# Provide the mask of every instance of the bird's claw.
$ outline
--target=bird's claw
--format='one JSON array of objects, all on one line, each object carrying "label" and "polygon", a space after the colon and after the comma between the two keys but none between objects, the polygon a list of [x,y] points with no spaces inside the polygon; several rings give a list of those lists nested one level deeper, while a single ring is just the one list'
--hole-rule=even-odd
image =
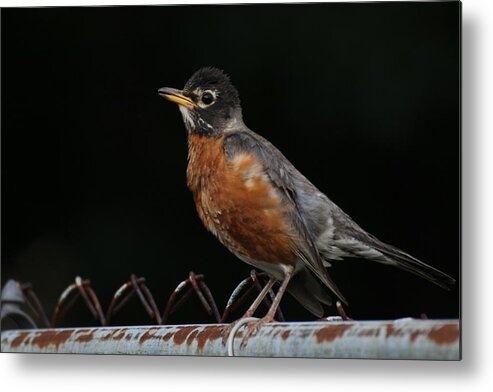
[{"label": "bird's claw", "polygon": [[244,324],[251,323],[247,327],[240,344],[240,348],[244,348],[251,336],[257,333],[260,328],[266,324],[275,321],[270,317],[265,317],[261,319],[249,317],[244,317],[232,323],[225,328],[222,333],[223,337],[223,344],[225,344],[227,348],[229,356],[234,356],[234,349],[233,351],[235,337],[240,328],[242,328]]},{"label": "bird's claw", "polygon": [[256,321],[252,321],[246,328],[246,330],[241,342],[240,347],[240,348],[244,348],[248,342],[249,339],[254,335],[266,324],[270,323],[275,320],[270,318],[266,317],[263,318]]}]

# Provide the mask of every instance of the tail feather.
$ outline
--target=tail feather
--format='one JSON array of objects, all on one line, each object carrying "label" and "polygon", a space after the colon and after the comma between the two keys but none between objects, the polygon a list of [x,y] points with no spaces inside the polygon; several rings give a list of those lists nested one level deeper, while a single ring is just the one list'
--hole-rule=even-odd
[{"label": "tail feather", "polygon": [[406,253],[395,247],[382,242],[374,236],[367,232],[358,225],[335,204],[331,203],[332,213],[329,221],[332,225],[331,232],[333,236],[330,246],[337,248],[338,252],[342,253],[342,257],[354,257],[367,259],[394,266],[419,276],[445,289],[450,290],[450,286],[456,282],[454,278]]},{"label": "tail feather", "polygon": [[305,268],[294,275],[286,289],[294,298],[310,312],[320,319],[324,314],[322,303],[326,305],[332,305],[332,300],[326,289],[318,279],[313,276],[311,272]]},{"label": "tail feather", "polygon": [[455,284],[456,280],[443,272],[431,266],[424,263],[410,255],[400,251],[397,252],[393,251],[382,251],[386,256],[391,258],[394,262],[396,267],[414,274],[427,280],[446,290],[450,290],[452,285]]},{"label": "tail feather", "polygon": [[385,263],[390,264],[405,271],[412,273],[429,281],[444,289],[449,290],[451,285],[455,284],[456,280],[445,273],[425,263],[393,246],[386,244],[371,236],[371,247],[381,253],[386,258],[382,260],[375,258],[375,261],[379,261]]}]

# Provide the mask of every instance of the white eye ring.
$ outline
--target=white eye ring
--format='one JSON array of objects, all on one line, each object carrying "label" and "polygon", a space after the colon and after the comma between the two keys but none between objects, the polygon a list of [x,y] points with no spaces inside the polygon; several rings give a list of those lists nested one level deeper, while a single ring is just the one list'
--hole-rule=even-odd
[{"label": "white eye ring", "polygon": [[216,100],[217,95],[216,91],[209,90],[205,90],[201,95],[198,104],[201,108],[204,108],[209,106],[213,104]]}]

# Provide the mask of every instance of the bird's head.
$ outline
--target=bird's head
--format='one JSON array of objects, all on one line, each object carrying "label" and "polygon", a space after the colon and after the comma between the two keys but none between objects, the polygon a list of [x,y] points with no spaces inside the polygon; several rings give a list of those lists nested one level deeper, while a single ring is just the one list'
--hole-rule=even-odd
[{"label": "bird's head", "polygon": [[170,101],[177,103],[181,112],[188,132],[210,137],[218,137],[229,130],[242,123],[242,116],[240,102],[238,93],[236,89],[232,84],[229,78],[222,70],[211,67],[198,69],[187,82],[183,90],[165,87],[158,90],[158,94]]}]

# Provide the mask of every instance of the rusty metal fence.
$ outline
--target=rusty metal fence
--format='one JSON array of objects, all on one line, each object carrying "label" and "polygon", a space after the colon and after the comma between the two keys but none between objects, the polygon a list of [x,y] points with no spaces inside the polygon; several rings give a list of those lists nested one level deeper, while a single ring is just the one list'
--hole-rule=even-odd
[{"label": "rusty metal fence", "polygon": [[[232,311],[244,301],[251,291],[262,289],[266,282],[266,276],[252,271],[251,275],[240,283],[231,295],[224,311],[220,313],[213,296],[202,275],[191,272],[187,278],[177,286],[160,312],[158,306],[146,284],[144,278],[133,275],[115,293],[105,313],[89,280],[78,277],[61,294],[50,321],[31,285],[10,280],[2,289],[1,319],[13,319],[20,329],[1,331],[1,352],[13,352],[104,354],[192,355],[207,356],[254,356],[277,357],[412,359],[445,360],[460,360],[460,325],[458,320],[435,320],[406,318],[392,321],[354,321],[347,316],[340,303],[336,304],[339,316],[313,322],[280,322],[265,325],[246,342],[242,341],[245,325],[239,324],[231,332],[225,323]],[[216,320],[217,324],[167,325],[170,316],[194,294],[197,296],[204,310]],[[132,327],[109,327],[112,317],[135,295],[138,299],[155,325]],[[101,326],[96,328],[56,328],[57,324],[76,300],[81,300]],[[268,307],[274,295],[272,291],[266,301]],[[276,319],[284,321],[284,317],[280,309]]]},{"label": "rusty metal fence", "polygon": [[[102,307],[99,299],[89,280],[77,276],[74,282],[66,287],[60,295],[50,320],[47,313],[41,304],[30,283],[24,283],[12,280],[7,281],[2,290],[1,299],[2,307],[0,316],[2,321],[7,318],[11,319],[22,328],[55,328],[68,311],[78,300],[82,302],[101,326],[109,326],[113,316],[121,310],[128,303],[131,298],[136,296],[154,324],[160,325],[169,323],[169,317],[188,301],[194,293],[206,313],[218,323],[227,321],[233,311],[241,305],[252,291],[256,290],[260,292],[268,280],[266,274],[252,270],[249,276],[241,282],[232,293],[223,312],[220,312],[211,291],[207,285],[203,275],[190,272],[185,280],[179,283],[166,302],[161,313],[158,305],[146,283],[146,279],[132,274],[129,280],[121,285],[115,292],[106,311]],[[265,305],[269,308],[275,295],[272,289],[264,300]],[[286,321],[280,308],[276,318],[281,321]],[[347,318],[340,304],[337,308],[343,318]]]},{"label": "rusty metal fence", "polygon": [[77,329],[18,330],[3,332],[1,338],[2,352],[106,354],[186,355],[203,356],[225,356],[230,355],[241,356],[331,358],[423,359],[432,360],[460,360],[459,339],[459,324],[453,320],[434,320],[402,319],[394,321],[344,321],[289,323],[275,323],[264,326],[242,346],[242,330],[238,331],[234,339],[231,351],[223,342],[223,334],[224,324],[138,327],[108,327]]}]

